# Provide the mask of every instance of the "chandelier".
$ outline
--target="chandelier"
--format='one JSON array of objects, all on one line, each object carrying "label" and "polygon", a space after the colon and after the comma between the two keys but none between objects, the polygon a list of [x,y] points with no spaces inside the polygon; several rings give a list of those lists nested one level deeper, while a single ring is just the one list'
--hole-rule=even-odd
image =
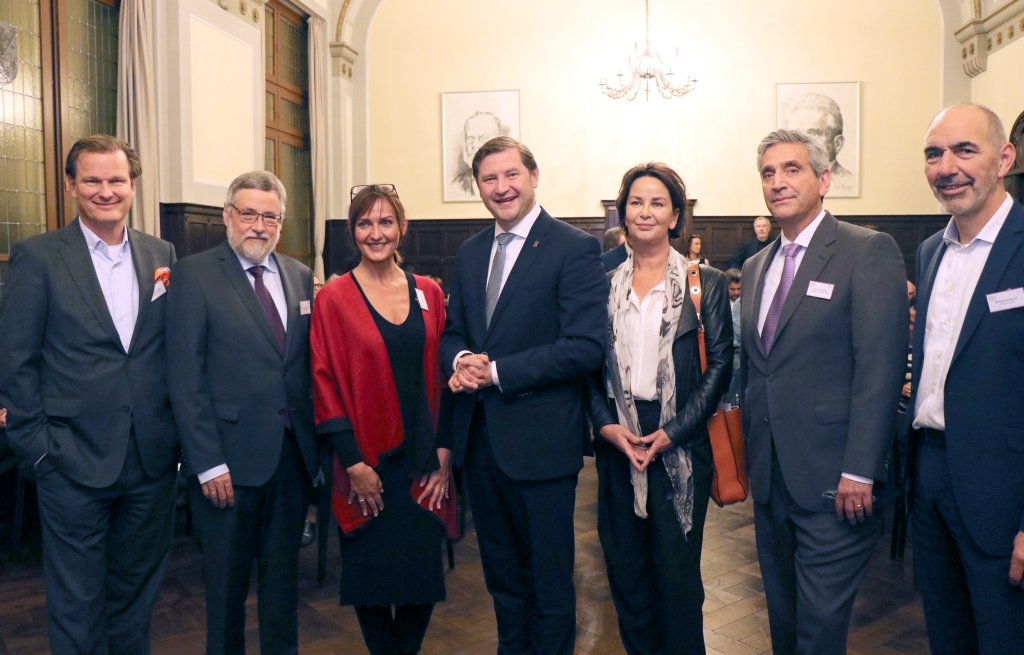
[{"label": "chandelier", "polygon": [[[697,80],[691,75],[679,87],[673,84],[674,73],[670,64],[652,49],[649,33],[649,13],[648,0],[644,0],[645,16],[645,30],[644,47],[642,52],[638,44],[634,44],[634,54],[628,58],[629,74],[617,73],[618,85],[612,86],[604,78],[599,84],[602,92],[613,99],[625,98],[630,101],[634,100],[642,87],[645,93],[645,99],[649,100],[653,82],[661,96],[667,99],[674,97],[681,97],[693,90]],[[678,62],[678,47],[675,58]]]}]

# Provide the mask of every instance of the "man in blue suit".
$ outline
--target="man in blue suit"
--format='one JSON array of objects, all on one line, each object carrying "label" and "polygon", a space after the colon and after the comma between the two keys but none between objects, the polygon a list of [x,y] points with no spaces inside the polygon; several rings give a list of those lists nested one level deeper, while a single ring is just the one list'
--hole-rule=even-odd
[{"label": "man in blue suit", "polygon": [[94,135],[78,139],[67,154],[65,188],[78,203],[78,218],[63,228],[15,243],[0,314],[0,406],[9,409],[7,433],[12,449],[35,470],[42,533],[49,641],[52,653],[149,654],[152,610],[158,595],[173,534],[175,481],[178,446],[166,385],[164,327],[168,276],[175,261],[174,246],[126,225],[142,163],[130,143],[108,135]]},{"label": "man in blue suit", "polygon": [[602,366],[605,343],[607,289],[598,240],[552,217],[537,204],[534,193],[540,175],[535,159],[527,147],[506,136],[486,142],[473,158],[473,174],[486,207],[495,218],[495,225],[468,239],[459,250],[451,288],[447,326],[441,342],[441,360],[455,396],[451,425],[457,466],[464,465],[487,587],[494,601],[499,637],[499,653],[572,654],[575,640],[574,545],[573,515],[577,478],[589,433],[584,411],[582,376]]},{"label": "man in blue suit", "polygon": [[932,652],[936,654],[1019,654],[1024,648],[1024,432],[1024,406],[1019,399],[1024,380],[1024,209],[1004,191],[1003,180],[1013,165],[1016,153],[995,113],[978,105],[954,105],[941,112],[930,125],[924,149],[926,177],[933,193],[952,218],[946,228],[923,242],[917,254],[917,329],[914,334],[912,435],[914,556]]}]

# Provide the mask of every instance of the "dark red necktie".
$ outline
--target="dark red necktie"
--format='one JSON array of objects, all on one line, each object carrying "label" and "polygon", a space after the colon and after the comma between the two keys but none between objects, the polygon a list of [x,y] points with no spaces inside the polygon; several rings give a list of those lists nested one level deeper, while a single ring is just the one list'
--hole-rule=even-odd
[{"label": "dark red necktie", "polygon": [[285,346],[285,330],[277,308],[263,280],[264,268],[261,264],[247,269],[250,274],[254,277],[254,286],[256,295],[270,325],[271,329],[275,336],[283,354]]}]

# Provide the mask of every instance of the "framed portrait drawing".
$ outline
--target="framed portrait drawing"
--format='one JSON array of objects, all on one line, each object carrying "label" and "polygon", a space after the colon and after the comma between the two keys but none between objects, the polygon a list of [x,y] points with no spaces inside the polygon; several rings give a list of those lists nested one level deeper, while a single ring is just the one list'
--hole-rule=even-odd
[{"label": "framed portrait drawing", "polygon": [[777,83],[777,127],[802,131],[818,141],[830,159],[832,179],[828,197],[859,197],[859,98],[860,82],[835,82],[831,83]]},{"label": "framed portrait drawing", "polygon": [[444,202],[465,202],[480,201],[471,167],[474,154],[485,142],[494,137],[503,135],[519,139],[519,90],[510,91],[452,92],[442,94],[443,196]]}]

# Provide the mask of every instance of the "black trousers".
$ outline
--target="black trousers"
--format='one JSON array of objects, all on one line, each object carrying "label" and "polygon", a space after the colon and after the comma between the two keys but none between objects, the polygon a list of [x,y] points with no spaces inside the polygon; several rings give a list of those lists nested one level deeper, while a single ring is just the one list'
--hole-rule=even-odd
[{"label": "black trousers", "polygon": [[398,605],[393,607],[355,607],[356,615],[370,655],[417,655],[421,648],[434,605]]},{"label": "black trousers", "polygon": [[189,495],[194,518],[203,548],[203,569],[206,592],[207,655],[245,655],[245,605],[249,590],[253,561],[257,563],[258,602],[260,652],[264,655],[282,655],[298,653],[297,600],[298,555],[310,481],[293,434],[285,434],[278,469],[264,485],[254,487],[234,486],[235,506],[218,509],[205,497],[196,477],[190,480]]},{"label": "black trousers", "polygon": [[475,413],[469,451],[465,465],[465,477],[477,535],[486,585],[494,601],[499,640],[498,655],[572,655],[575,641],[575,592],[573,580],[575,536],[573,522],[577,474],[548,480],[530,481],[512,479],[502,472],[494,458],[482,408]]},{"label": "black trousers", "polygon": [[[598,531],[604,554],[612,598],[617,612],[620,636],[628,655],[705,654],[702,607],[705,596],[700,569],[703,532],[710,493],[712,470],[710,449],[706,444],[692,450],[694,493],[693,527],[685,539],[673,507],[671,482],[660,459],[648,466],[648,519],[640,519],[634,512],[634,495],[627,458],[614,446],[598,436],[595,442],[598,477]],[[638,410],[642,431],[648,435],[658,429],[660,408],[656,402],[648,406],[641,401]]]},{"label": "black trousers", "polygon": [[37,477],[38,501],[42,528],[48,628],[51,651],[56,654],[97,655],[147,655],[151,649],[151,617],[162,579],[173,533],[175,478],[173,466],[154,480],[144,472],[133,434],[121,474],[112,486],[100,489],[83,486],[51,468]]}]

